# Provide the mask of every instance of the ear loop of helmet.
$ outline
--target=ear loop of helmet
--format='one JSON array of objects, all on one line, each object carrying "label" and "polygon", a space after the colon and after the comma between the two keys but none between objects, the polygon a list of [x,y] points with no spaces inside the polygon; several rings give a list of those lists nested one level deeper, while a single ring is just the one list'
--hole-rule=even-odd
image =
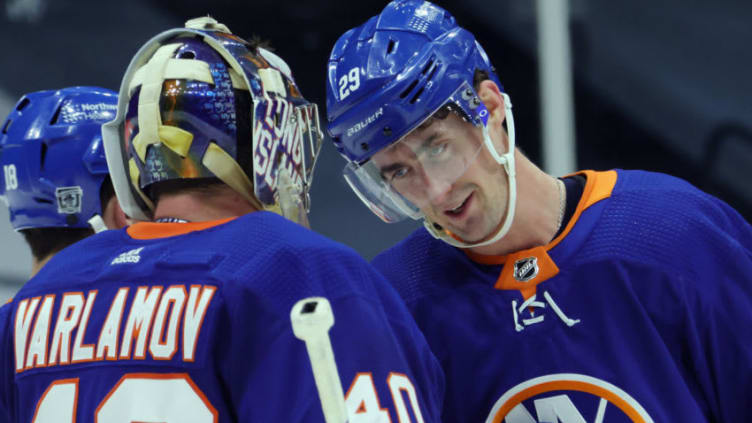
[{"label": "ear loop of helmet", "polygon": [[108,229],[104,221],[101,216],[97,214],[97,215],[92,216],[87,222],[94,231],[96,233],[102,232]]}]

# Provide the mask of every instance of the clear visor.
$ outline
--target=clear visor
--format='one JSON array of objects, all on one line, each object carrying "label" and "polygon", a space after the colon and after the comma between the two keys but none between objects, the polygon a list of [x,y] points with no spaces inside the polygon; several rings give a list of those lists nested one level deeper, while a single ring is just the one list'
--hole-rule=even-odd
[{"label": "clear visor", "polygon": [[418,219],[422,217],[421,209],[434,205],[439,206],[443,205],[452,187],[476,161],[485,141],[488,112],[468,83],[464,83],[447,100],[443,106],[429,114],[428,118],[417,125],[406,135],[390,146],[373,155],[370,160],[362,164],[350,163],[344,168],[344,175],[347,182],[365,204],[384,221],[391,223],[407,218]]}]

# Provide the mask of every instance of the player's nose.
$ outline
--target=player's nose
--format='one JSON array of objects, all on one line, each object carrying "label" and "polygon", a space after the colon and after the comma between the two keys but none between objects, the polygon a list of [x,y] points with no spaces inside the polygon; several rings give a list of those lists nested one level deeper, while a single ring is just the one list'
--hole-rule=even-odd
[{"label": "player's nose", "polygon": [[449,200],[452,184],[449,182],[441,178],[426,178],[426,182],[424,186],[426,194],[431,204],[435,207],[440,208]]}]

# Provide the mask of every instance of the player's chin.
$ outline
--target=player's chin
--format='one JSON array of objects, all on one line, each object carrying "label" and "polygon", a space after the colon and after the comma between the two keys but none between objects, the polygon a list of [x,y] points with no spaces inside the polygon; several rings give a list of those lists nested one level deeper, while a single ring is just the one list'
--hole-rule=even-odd
[{"label": "player's chin", "polygon": [[465,242],[469,244],[473,244],[484,241],[484,240],[488,237],[483,235],[479,235],[475,233],[467,233],[469,234],[459,235]]},{"label": "player's chin", "polygon": [[466,242],[471,244],[481,242],[487,239],[492,235],[491,230],[482,225],[478,225],[476,221],[470,220],[472,221],[467,222],[468,224],[461,228],[457,228],[455,234],[459,236]]},{"label": "player's chin", "polygon": [[447,225],[446,229],[453,234],[453,235],[466,243],[473,243],[477,235],[473,231],[469,231],[463,227],[459,227],[455,225]]}]

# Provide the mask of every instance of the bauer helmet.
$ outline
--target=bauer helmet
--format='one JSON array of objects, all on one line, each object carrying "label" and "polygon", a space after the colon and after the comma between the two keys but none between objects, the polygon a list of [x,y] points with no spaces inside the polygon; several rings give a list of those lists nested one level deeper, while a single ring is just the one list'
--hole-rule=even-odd
[{"label": "bauer helmet", "polygon": [[[471,33],[457,25],[455,18],[445,10],[429,2],[416,0],[397,0],[389,3],[380,15],[373,17],[364,24],[348,31],[336,43],[329,58],[327,85],[327,108],[328,130],[336,148],[349,162],[344,170],[345,179],[361,200],[377,215],[387,222],[395,222],[406,218],[423,219],[425,226],[431,234],[455,246],[471,247],[489,244],[501,238],[511,225],[516,195],[514,163],[514,128],[511,104],[484,50]],[[487,149],[495,161],[505,169],[509,182],[507,213],[494,234],[476,243],[465,242],[427,219],[421,211],[422,204],[398,188],[373,158],[403,141],[405,136],[423,125],[443,109],[456,113],[466,122],[475,126],[481,135],[476,145],[443,151],[440,162],[433,153],[412,152],[427,175],[437,175],[449,184],[461,176],[474,162],[481,148]],[[474,77],[480,71],[497,84],[505,100],[505,114],[509,144],[501,150],[494,145],[487,128],[488,112],[474,88]]]}]

